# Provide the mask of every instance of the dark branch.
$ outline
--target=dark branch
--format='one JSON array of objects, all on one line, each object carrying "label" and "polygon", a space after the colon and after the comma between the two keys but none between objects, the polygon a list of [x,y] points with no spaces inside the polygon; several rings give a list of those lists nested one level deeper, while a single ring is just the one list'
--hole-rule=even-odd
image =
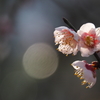
[{"label": "dark branch", "polygon": [[63,21],[72,29],[76,32],[77,32],[77,31],[73,25],[65,18],[63,18]]}]

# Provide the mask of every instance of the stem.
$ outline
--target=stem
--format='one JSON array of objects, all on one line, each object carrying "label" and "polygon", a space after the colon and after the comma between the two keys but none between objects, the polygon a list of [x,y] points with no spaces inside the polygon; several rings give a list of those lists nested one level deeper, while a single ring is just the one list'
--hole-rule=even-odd
[{"label": "stem", "polygon": [[76,32],[77,32],[77,31],[73,25],[65,18],[63,18],[63,21],[72,29]]},{"label": "stem", "polygon": [[[77,31],[71,23],[65,18],[63,18],[63,21],[72,29],[76,32],[77,32]],[[100,63],[100,59],[96,52],[95,51],[94,55],[98,62]]]},{"label": "stem", "polygon": [[98,62],[100,63],[100,59],[96,52],[95,51],[94,55]]}]

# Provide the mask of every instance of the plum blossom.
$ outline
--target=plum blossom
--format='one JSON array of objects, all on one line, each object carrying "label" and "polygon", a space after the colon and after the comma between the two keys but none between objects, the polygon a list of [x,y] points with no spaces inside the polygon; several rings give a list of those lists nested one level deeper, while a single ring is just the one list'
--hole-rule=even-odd
[{"label": "plum blossom", "polygon": [[93,54],[95,54],[93,53],[100,50],[100,27],[96,28],[95,27],[93,23],[85,23],[87,24],[83,24],[77,32],[77,34],[78,34],[80,38],[79,45],[79,49],[81,53],[82,58],[83,57],[87,57]]},{"label": "plum blossom", "polygon": [[55,39],[55,43],[56,45],[59,44],[58,51],[62,52],[62,53],[67,55],[73,53],[73,55],[76,55],[78,51],[78,38],[79,40],[78,36],[75,31],[64,26],[59,27],[55,28],[54,35]]},{"label": "plum blossom", "polygon": [[90,88],[94,86],[96,82],[96,69],[98,69],[98,62],[95,61],[90,64],[89,64],[85,61],[76,61],[72,63],[73,68],[75,69],[75,74],[73,75],[78,75],[76,76],[81,78],[79,79],[83,79],[82,84],[82,85],[89,84],[85,87],[87,88]]},{"label": "plum blossom", "polygon": [[[86,88],[92,88],[95,84],[97,79],[96,76],[96,70],[100,68],[100,60],[98,55],[97,54],[99,51],[100,53],[100,27],[96,28],[95,29],[95,25],[93,23],[89,23],[83,24],[77,32],[76,33],[76,29],[73,26],[67,19],[63,18],[64,21],[70,28],[63,26],[55,28],[54,35],[55,39],[55,43],[57,46],[57,44],[59,45],[57,49],[58,49],[58,51],[62,52],[62,53],[67,55],[70,54],[76,55],[79,50],[81,52],[81,56],[84,57],[88,57],[93,54],[97,58],[98,62],[96,61],[94,61],[90,64],[83,60],[84,61],[80,61],[78,60],[73,62],[72,65],[75,70],[75,74],[73,75],[75,75],[81,79],[83,79],[82,84],[83,85],[87,84]],[[71,28],[73,29],[70,29]]]}]

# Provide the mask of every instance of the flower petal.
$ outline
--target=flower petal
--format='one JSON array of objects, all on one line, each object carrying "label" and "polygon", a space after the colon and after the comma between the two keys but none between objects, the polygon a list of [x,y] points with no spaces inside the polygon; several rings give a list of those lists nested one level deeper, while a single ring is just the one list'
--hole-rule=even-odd
[{"label": "flower petal", "polygon": [[58,28],[59,29],[54,31],[55,43],[57,44],[62,43],[61,39],[64,38],[64,34],[60,31],[57,30],[60,30],[59,26]]},{"label": "flower petal", "polygon": [[61,34],[60,30],[61,31],[64,29],[68,30],[69,32],[70,30],[70,34],[71,32],[74,36],[74,38],[77,42],[78,41],[78,37],[79,38],[77,34],[74,30],[70,29],[69,28],[64,26],[60,26],[60,27],[55,28],[55,30],[60,32]]},{"label": "flower petal", "polygon": [[78,43],[76,46],[77,47],[73,49],[73,55],[76,55],[79,49]]},{"label": "flower petal", "polygon": [[94,54],[95,50],[94,52],[94,49],[90,49],[81,47],[80,50],[82,58],[83,57],[88,57],[93,54]]},{"label": "flower petal", "polygon": [[95,65],[91,64],[89,64],[85,61],[84,60],[82,61],[76,60],[78,61],[74,61],[72,64],[73,68],[76,69],[74,75],[75,75],[81,79],[84,79],[82,83],[82,85],[88,84],[89,85],[85,88],[89,88],[93,87],[96,82],[96,72],[94,67],[96,64]]},{"label": "flower petal", "polygon": [[58,36],[63,35],[62,32],[61,32],[57,30],[54,31],[54,35],[55,37]]},{"label": "flower petal", "polygon": [[84,34],[84,31],[80,30],[78,30],[77,33],[80,37]]},{"label": "flower petal", "polygon": [[84,73],[83,76],[85,80],[89,83],[91,83],[89,86],[89,88],[93,87],[95,85],[96,81],[96,77],[93,77],[93,75],[92,71],[88,70],[84,70],[83,73]]},{"label": "flower petal", "polygon": [[58,50],[64,54],[68,55],[69,53],[70,55],[73,51],[73,49],[68,45],[64,45],[60,44],[58,48]]},{"label": "flower petal", "polygon": [[84,68],[87,69],[84,67],[86,63],[85,63],[84,59],[83,61],[76,60],[78,61],[74,61],[72,64],[73,68],[77,70],[78,69],[82,68],[83,70]]},{"label": "flower petal", "polygon": [[88,32],[93,28],[94,30],[95,26],[93,23],[87,23],[85,24],[84,24],[81,26],[79,30],[86,32]]},{"label": "flower petal", "polygon": [[95,29],[96,34],[99,38],[100,36],[100,27],[99,27]]},{"label": "flower petal", "polygon": [[95,28],[92,28],[90,29],[88,34],[92,35],[96,35]]},{"label": "flower petal", "polygon": [[60,26],[60,27],[55,28],[55,30],[60,31],[62,31],[62,29],[67,29],[68,30],[70,29],[64,26]]},{"label": "flower petal", "polygon": [[96,48],[96,51],[100,51],[100,43],[98,43],[95,48]]},{"label": "flower petal", "polygon": [[96,48],[91,48],[85,45],[83,40],[81,39],[80,38],[79,45],[79,49],[81,53],[81,56],[84,57],[88,57],[93,54],[94,54],[94,53],[96,50]]},{"label": "flower petal", "polygon": [[58,50],[64,54],[68,55],[69,54],[73,53],[75,56],[77,53],[79,48],[78,47],[78,43],[79,37],[77,33],[75,31],[64,26],[59,27],[55,28],[54,35],[55,39],[55,43],[58,44],[59,44]]}]

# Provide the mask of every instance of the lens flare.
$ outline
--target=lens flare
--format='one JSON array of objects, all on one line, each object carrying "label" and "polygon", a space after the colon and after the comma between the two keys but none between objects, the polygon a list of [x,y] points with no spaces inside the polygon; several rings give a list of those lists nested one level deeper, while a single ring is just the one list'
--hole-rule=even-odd
[{"label": "lens flare", "polygon": [[58,56],[56,52],[50,45],[43,43],[37,43],[35,44],[34,44],[28,48],[23,57],[23,62],[24,68],[28,75],[35,78],[40,79],[46,78],[50,76],[56,71],[58,64]]}]

